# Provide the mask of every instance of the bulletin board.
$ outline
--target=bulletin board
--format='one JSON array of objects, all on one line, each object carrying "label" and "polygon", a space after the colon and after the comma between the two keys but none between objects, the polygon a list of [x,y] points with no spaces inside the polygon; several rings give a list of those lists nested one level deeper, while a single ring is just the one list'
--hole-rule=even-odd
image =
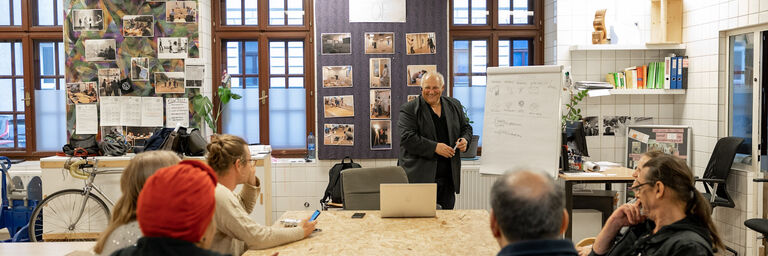
[{"label": "bulletin board", "polygon": [[[200,92],[202,85],[202,77],[190,78],[185,72],[185,63],[189,58],[200,58],[199,46],[198,25],[199,18],[197,1],[92,0],[81,0],[77,1],[65,0],[63,4],[65,13],[64,30],[65,75],[67,87],[67,127],[68,135],[76,134],[78,123],[76,110],[78,105],[87,106],[91,109],[99,109],[99,119],[103,111],[100,97],[112,97],[122,99],[129,97],[155,97],[156,102],[166,107],[166,102],[183,102],[184,97],[189,103],[182,111],[186,110],[190,127],[198,127],[191,115],[191,98]],[[109,128],[121,128],[123,132],[134,128],[149,131],[166,125],[164,113],[168,113],[164,111],[156,111],[163,120],[162,125],[148,125],[144,123],[134,127],[117,123]],[[90,91],[82,91],[89,88],[95,83],[98,96],[92,96]],[[99,120],[99,133],[103,132],[105,128],[103,120]],[[77,92],[87,97],[71,97],[69,92]],[[205,70],[200,66],[194,66],[194,73]],[[162,79],[162,87],[156,89],[157,79]],[[119,81],[118,86],[111,86],[115,79]],[[133,114],[143,115],[137,109]]]},{"label": "bulletin board", "polygon": [[643,153],[653,150],[658,150],[668,154],[674,155],[686,160],[687,164],[691,167],[691,126],[661,125],[630,125],[627,129],[627,142],[625,148],[627,155],[626,167],[634,169],[636,165]]},{"label": "bulletin board", "polygon": [[[326,1],[316,6],[315,13],[316,22],[317,90],[317,146],[319,159],[341,159],[346,156],[357,158],[397,158],[400,148],[400,132],[397,126],[400,106],[421,93],[420,86],[408,77],[417,77],[422,70],[434,70],[444,75],[447,83],[448,71],[447,1],[422,1],[408,0],[406,5],[399,5],[389,9],[406,9],[405,22],[349,22],[349,0],[337,1]],[[384,137],[374,134],[376,128],[389,123],[390,128]],[[406,41],[420,41],[433,46],[412,49]],[[388,101],[390,107],[389,112],[370,105],[374,103]],[[394,40],[380,40],[374,48],[372,41],[366,42],[366,37],[373,39],[392,35]],[[347,108],[343,111],[326,114],[325,105]],[[337,67],[330,78],[323,73],[325,67]],[[346,77],[346,68],[351,68],[351,83],[335,76]],[[389,69],[385,71],[381,68],[386,64]],[[388,143],[381,143],[383,137]],[[401,1],[390,1],[395,4]],[[333,41],[339,44],[328,43]]]}]

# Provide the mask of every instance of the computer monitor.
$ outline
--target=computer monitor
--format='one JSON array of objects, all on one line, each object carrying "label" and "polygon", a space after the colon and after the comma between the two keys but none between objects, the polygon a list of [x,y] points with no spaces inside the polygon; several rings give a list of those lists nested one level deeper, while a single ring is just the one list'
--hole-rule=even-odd
[{"label": "computer monitor", "polygon": [[589,156],[586,140],[586,134],[584,129],[584,125],[583,121],[577,121],[573,122],[567,122],[565,128],[565,132],[566,144],[568,147],[574,154],[582,156]]}]

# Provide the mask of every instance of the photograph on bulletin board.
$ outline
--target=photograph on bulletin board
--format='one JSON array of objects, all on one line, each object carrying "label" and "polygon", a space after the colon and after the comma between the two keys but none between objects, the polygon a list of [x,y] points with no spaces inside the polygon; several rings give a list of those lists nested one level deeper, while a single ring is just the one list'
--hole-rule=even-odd
[{"label": "photograph on bulletin board", "polygon": [[197,2],[193,1],[168,1],[165,3],[166,11],[166,21],[176,23],[192,23],[196,22],[197,18]]},{"label": "photograph on bulletin board", "polygon": [[71,19],[72,29],[75,31],[100,31],[104,30],[104,21],[103,10],[99,9],[76,9],[71,11]]},{"label": "photograph on bulletin board", "polygon": [[202,88],[205,72],[205,65],[199,65],[185,64],[185,72],[186,88]]},{"label": "photograph on bulletin board", "polygon": [[407,101],[411,102],[410,101],[418,99],[419,95],[407,95]]},{"label": "photograph on bulletin board", "polygon": [[123,19],[123,37],[154,37],[154,17],[150,15],[124,15],[122,21]]},{"label": "photograph on bulletin board", "polygon": [[158,55],[157,55],[159,59],[182,59],[187,58],[188,54],[188,38],[184,37],[159,37],[157,41],[158,43]]},{"label": "photograph on bulletin board", "polygon": [[70,105],[83,103],[82,104],[94,103],[98,102],[98,88],[96,82],[81,82],[79,83],[69,83],[66,85],[67,89],[67,104]]},{"label": "photograph on bulletin board", "polygon": [[323,98],[324,108],[324,118],[343,117],[354,117],[354,95],[341,95],[339,96],[326,96]]},{"label": "photograph on bulletin board", "polygon": [[352,66],[323,66],[322,70],[323,88],[350,87],[354,86],[353,85],[353,77]]},{"label": "photograph on bulletin board", "polygon": [[369,79],[371,88],[391,88],[390,82],[390,78],[391,58],[370,58],[370,66]]},{"label": "photograph on bulletin board", "polygon": [[324,145],[349,146],[354,146],[354,124],[324,124],[324,136],[323,141]]},{"label": "photograph on bulletin board", "polygon": [[406,49],[407,55],[432,54],[436,54],[436,46],[435,35],[434,31],[429,33],[406,33]]},{"label": "photograph on bulletin board", "polygon": [[108,69],[98,69],[99,96],[120,96],[119,81],[121,80],[120,75],[120,70],[115,68]]},{"label": "photograph on bulletin board", "polygon": [[365,54],[394,54],[394,32],[370,32],[364,34],[365,44]]},{"label": "photograph on bulletin board", "polygon": [[130,70],[131,74],[131,80],[136,81],[149,81],[149,64],[148,58],[144,57],[135,57],[131,59],[131,66]]},{"label": "photograph on bulletin board", "polygon": [[421,78],[428,73],[436,73],[437,67],[436,65],[407,65],[407,86],[421,86]]},{"label": "photograph on bulletin board", "polygon": [[370,124],[371,130],[371,150],[388,150],[392,149],[391,134],[391,120],[371,120]]},{"label": "photograph on bulletin board", "polygon": [[351,33],[321,33],[321,39],[322,53],[323,55],[344,54],[351,54]]},{"label": "photograph on bulletin board", "polygon": [[185,72],[154,72],[155,92],[156,94],[171,93],[185,93],[185,84],[184,80]]},{"label": "photograph on bulletin board", "polygon": [[114,39],[91,39],[84,42],[85,53],[85,57],[86,61],[92,62],[97,61],[116,61],[116,45]]},{"label": "photograph on bulletin board", "polygon": [[387,89],[380,89],[378,90],[370,90],[370,119],[391,119],[391,90]]}]

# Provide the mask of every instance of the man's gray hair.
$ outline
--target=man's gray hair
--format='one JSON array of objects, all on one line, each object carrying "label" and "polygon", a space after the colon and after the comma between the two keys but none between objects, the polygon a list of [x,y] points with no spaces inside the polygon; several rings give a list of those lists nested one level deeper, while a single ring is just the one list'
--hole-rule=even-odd
[{"label": "man's gray hair", "polygon": [[420,81],[420,86],[423,87],[423,82],[428,78],[434,76],[436,76],[439,81],[440,84],[443,88],[445,85],[444,77],[441,73],[437,72],[428,72],[424,75],[423,75]]},{"label": "man's gray hair", "polygon": [[[491,192],[491,204],[495,218],[502,232],[508,241],[552,239],[557,238],[560,234],[563,219],[564,199],[564,190],[551,176],[545,173],[526,170],[517,170],[506,173],[494,182]],[[527,176],[518,181],[518,176]],[[544,182],[529,182],[537,180]],[[536,179],[537,175],[541,179]]]}]

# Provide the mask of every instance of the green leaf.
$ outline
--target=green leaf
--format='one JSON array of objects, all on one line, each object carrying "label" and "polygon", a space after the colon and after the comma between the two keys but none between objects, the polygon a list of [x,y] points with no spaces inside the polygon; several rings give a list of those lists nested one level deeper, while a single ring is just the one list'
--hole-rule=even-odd
[{"label": "green leaf", "polygon": [[233,93],[231,94],[233,99],[238,100],[242,98],[242,96],[238,94]]}]

